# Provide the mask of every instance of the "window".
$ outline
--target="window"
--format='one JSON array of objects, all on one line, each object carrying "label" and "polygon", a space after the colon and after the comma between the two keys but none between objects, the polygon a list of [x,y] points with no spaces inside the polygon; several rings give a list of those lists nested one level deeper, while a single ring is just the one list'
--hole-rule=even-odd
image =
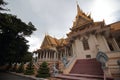
[{"label": "window", "polygon": [[83,40],[83,44],[84,50],[89,50],[89,47],[88,40],[84,38]]},{"label": "window", "polygon": [[86,55],[86,58],[91,58],[91,55]]}]

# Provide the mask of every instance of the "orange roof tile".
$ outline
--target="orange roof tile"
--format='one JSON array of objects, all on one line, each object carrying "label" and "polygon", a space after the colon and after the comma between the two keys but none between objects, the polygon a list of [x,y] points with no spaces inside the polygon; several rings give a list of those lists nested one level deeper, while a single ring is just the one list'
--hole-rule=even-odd
[{"label": "orange roof tile", "polygon": [[58,45],[57,39],[52,37],[49,35],[45,35],[45,37],[42,43],[41,48],[49,48],[54,47]]},{"label": "orange roof tile", "polygon": [[80,8],[78,4],[77,5],[77,13],[75,21],[74,20],[72,29],[77,28],[75,27],[80,27],[85,24],[87,24],[91,22],[93,22],[93,21],[90,16],[90,15],[87,16],[84,12],[83,13],[81,9],[80,11]]},{"label": "orange roof tile", "polygon": [[111,29],[115,31],[118,30],[120,30],[120,21],[110,24]]}]

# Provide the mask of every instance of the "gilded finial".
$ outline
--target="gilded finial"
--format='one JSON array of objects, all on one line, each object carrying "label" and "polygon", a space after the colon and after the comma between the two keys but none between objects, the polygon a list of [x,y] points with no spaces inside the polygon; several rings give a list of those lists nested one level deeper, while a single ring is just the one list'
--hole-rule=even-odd
[{"label": "gilded finial", "polygon": [[91,20],[91,11],[88,16]]},{"label": "gilded finial", "polygon": [[78,1],[76,0],[76,4],[78,5]]},{"label": "gilded finial", "polygon": [[45,32],[45,36],[49,35],[48,34],[48,32]]}]

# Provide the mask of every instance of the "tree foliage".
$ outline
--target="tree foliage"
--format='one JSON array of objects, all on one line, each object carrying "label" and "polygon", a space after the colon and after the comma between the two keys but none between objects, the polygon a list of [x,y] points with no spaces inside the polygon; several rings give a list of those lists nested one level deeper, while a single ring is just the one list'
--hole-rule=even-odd
[{"label": "tree foliage", "polygon": [[[6,64],[9,63],[9,64],[13,63],[17,63],[29,61],[31,60],[32,56],[30,52],[28,52],[29,45],[27,45],[28,41],[24,38],[27,36],[30,36],[36,29],[32,23],[30,22],[27,24],[21,20],[22,19],[17,18],[17,16],[10,14],[4,13],[0,13],[0,58],[1,56],[0,61],[0,65]],[[4,2],[4,0],[0,0],[0,10],[4,10],[3,7],[3,6],[7,4],[8,3]],[[27,55],[27,59],[26,57]]]},{"label": "tree foliage", "polygon": [[35,76],[42,78],[46,78],[50,77],[50,75],[49,68],[47,62],[43,62],[40,66],[38,72],[39,73]]},{"label": "tree foliage", "polygon": [[0,56],[1,56],[0,60],[1,64],[2,62],[6,63],[11,62],[9,63],[20,62],[22,61],[24,56],[30,53],[28,51],[29,45],[27,45],[28,41],[25,38],[25,36],[29,36],[37,29],[32,25],[31,21],[29,24],[26,24],[19,19],[17,17],[10,14],[4,14],[0,13],[0,54],[1,52]]},{"label": "tree foliage", "polygon": [[32,32],[36,30],[34,26],[33,26],[31,22],[28,24],[26,24],[19,19],[17,17],[10,14],[4,14],[0,13],[0,45],[1,43],[0,47],[0,51],[1,55],[0,53],[1,59],[0,57],[0,62],[10,62],[12,63],[17,62],[21,62],[23,57],[25,57],[23,56],[29,53],[28,50],[29,46],[27,45],[28,41],[25,38],[25,36],[29,36],[33,33]]}]

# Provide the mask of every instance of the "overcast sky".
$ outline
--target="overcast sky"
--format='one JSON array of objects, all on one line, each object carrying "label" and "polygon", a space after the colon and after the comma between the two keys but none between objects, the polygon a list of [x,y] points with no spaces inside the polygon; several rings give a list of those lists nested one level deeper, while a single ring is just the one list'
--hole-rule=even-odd
[{"label": "overcast sky", "polygon": [[[38,30],[34,32],[31,37],[27,38],[29,41],[30,48],[29,51],[31,51],[35,50],[39,48],[44,38],[45,34],[48,34],[59,39],[60,38],[65,38],[67,33],[69,32],[69,28],[71,28],[77,12],[76,5],[76,0],[4,0],[9,3],[6,7],[10,9],[11,11],[9,12],[7,12],[15,15],[23,21],[27,23],[30,21],[34,24],[37,29]],[[83,11],[87,14],[91,13],[91,15],[95,22],[96,21],[101,21],[104,19],[106,23],[106,24],[110,24],[117,21],[120,21],[120,0],[77,0],[80,7]]]}]

